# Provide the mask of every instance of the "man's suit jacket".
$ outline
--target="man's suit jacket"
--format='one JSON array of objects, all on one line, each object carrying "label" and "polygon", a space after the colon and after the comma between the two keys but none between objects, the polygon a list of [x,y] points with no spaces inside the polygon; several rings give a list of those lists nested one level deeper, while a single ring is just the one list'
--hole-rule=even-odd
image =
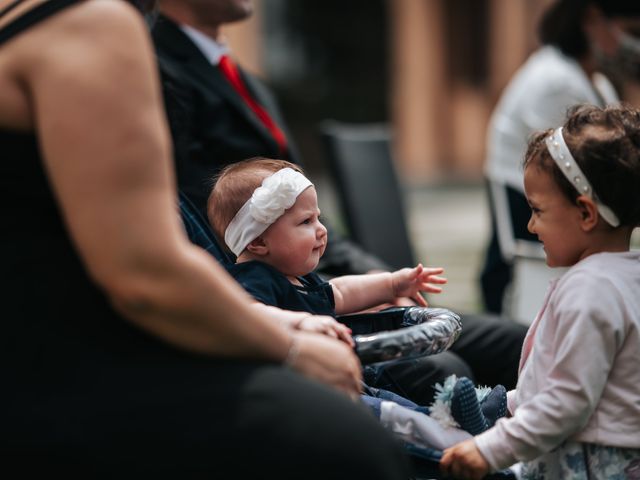
[{"label": "man's suit jacket", "polygon": [[[300,165],[301,161],[272,96],[264,85],[239,67],[242,78],[255,99],[265,108],[287,136],[288,144],[287,152],[281,153],[275,139],[245,103],[217,67],[213,66],[192,41],[174,22],[160,14],[153,27],[152,33],[163,83],[163,91],[168,118],[174,142],[174,153],[179,190],[189,198],[206,217],[206,205],[214,177],[225,165],[256,156],[285,159]],[[338,234],[328,225],[330,236],[328,247],[318,269],[331,275],[362,273],[372,269],[388,269],[385,264]]]}]

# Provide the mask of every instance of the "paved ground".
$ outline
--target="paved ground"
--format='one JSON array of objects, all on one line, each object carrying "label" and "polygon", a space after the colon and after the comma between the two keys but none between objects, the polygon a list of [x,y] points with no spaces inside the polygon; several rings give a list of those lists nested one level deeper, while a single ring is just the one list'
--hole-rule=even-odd
[{"label": "paved ground", "polygon": [[483,184],[475,185],[446,185],[427,187],[412,190],[406,197],[407,217],[416,257],[428,266],[443,266],[449,282],[443,293],[432,299],[432,302],[447,306],[459,311],[478,312],[482,309],[478,284],[478,278],[489,233],[490,219]]}]

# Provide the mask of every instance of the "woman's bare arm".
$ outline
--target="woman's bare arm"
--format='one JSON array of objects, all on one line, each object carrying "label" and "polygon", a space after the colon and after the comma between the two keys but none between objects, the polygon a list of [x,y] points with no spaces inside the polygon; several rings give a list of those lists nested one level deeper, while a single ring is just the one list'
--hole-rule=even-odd
[{"label": "woman's bare arm", "polygon": [[[24,101],[11,103],[15,115],[2,121],[10,127],[37,130],[48,176],[74,243],[92,278],[102,287],[116,308],[133,323],[173,344],[201,353],[281,361],[288,358],[299,371],[352,393],[358,391],[359,365],[349,346],[329,338],[289,331],[278,323],[260,315],[245,292],[207,253],[189,243],[180,225],[170,156],[171,152],[152,47],[145,26],[139,15],[123,2],[94,0],[77,4],[43,22],[4,46],[0,60],[9,66],[0,79],[13,86]],[[9,100],[0,96],[0,108]]]},{"label": "woman's bare arm", "polygon": [[[168,133],[164,120],[159,86],[152,48],[142,19],[124,2],[92,1],[81,4],[55,16],[24,38],[23,74],[29,89],[35,128],[39,133],[46,168],[73,240],[91,276],[108,294],[116,308],[138,325],[171,342],[196,351],[283,360],[291,341],[285,331],[258,317],[247,307],[248,297],[215,262],[189,243],[182,233],[177,212]],[[28,41],[38,46],[30,49]]]}]

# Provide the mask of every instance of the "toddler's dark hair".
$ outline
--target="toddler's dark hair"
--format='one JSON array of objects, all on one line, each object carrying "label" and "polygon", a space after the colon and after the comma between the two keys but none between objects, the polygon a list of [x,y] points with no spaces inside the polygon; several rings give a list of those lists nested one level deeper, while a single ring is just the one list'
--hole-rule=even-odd
[{"label": "toddler's dark hair", "polygon": [[[588,105],[578,105],[569,109],[563,129],[563,137],[576,162],[591,184],[595,193],[602,202],[614,211],[623,226],[640,226],[640,111],[628,105],[611,106],[604,108]],[[545,138],[552,133],[553,128],[533,135],[529,142],[524,162],[525,167],[532,165],[550,173],[561,190],[571,202],[575,202],[580,194],[566,178],[554,161],[546,147]]]}]

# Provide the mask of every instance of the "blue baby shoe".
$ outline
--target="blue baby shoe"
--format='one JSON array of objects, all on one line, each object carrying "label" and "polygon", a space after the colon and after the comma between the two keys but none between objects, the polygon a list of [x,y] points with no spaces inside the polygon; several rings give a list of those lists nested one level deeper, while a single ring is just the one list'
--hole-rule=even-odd
[{"label": "blue baby shoe", "polygon": [[451,415],[460,426],[464,430],[473,435],[477,435],[483,432],[489,428],[488,422],[480,407],[474,384],[468,377],[461,377],[456,383],[453,390],[453,394],[451,398]]},{"label": "blue baby shoe", "polygon": [[480,403],[480,407],[483,414],[488,423],[488,427],[491,428],[499,418],[505,417],[507,410],[507,395],[506,388],[502,385],[498,385],[491,390],[491,391]]}]

